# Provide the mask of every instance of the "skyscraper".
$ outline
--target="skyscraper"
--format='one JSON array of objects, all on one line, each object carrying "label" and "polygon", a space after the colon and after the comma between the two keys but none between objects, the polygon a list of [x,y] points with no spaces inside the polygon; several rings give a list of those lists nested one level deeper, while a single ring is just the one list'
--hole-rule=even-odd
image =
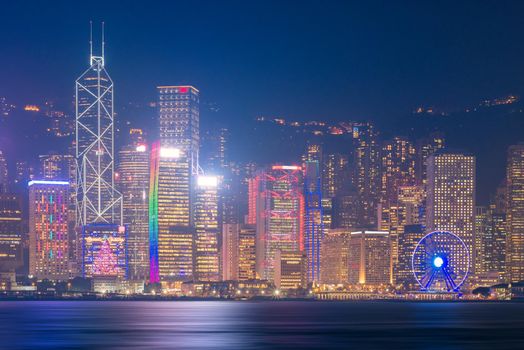
[{"label": "skyscraper", "polygon": [[15,269],[21,266],[23,262],[22,257],[22,219],[21,200],[19,195],[0,193],[0,273],[5,272],[10,272],[14,273]]},{"label": "skyscraper", "polygon": [[194,256],[195,261],[194,268],[195,279],[202,281],[216,281],[220,280],[219,245],[218,210],[218,178],[214,176],[205,176],[201,175],[197,177],[195,198],[194,215],[195,238],[194,247]]},{"label": "skyscraper", "polygon": [[509,281],[515,282],[524,280],[524,144],[510,146],[508,151],[507,166],[507,225],[508,229],[507,236],[507,268]]},{"label": "skyscraper", "polygon": [[50,154],[46,155],[39,155],[42,177],[45,179],[51,180],[74,181],[76,177],[75,161],[72,155]]},{"label": "skyscraper", "polygon": [[[474,270],[475,263],[474,250],[475,235],[474,228],[475,206],[475,157],[471,155],[462,153],[445,153],[440,151],[428,157],[427,182],[427,232],[439,230],[452,232],[462,239],[468,248],[471,263],[470,271]],[[467,259],[467,256],[456,256],[457,259]]]},{"label": "skyscraper", "polygon": [[113,83],[105,68],[104,45],[104,38],[102,33],[102,49],[101,56],[93,55],[91,38],[90,66],[76,81],[76,91],[75,95],[76,107],[76,153],[78,186],[77,191],[77,218],[79,225],[85,225],[91,223],[121,223],[122,215],[122,199],[115,187],[114,180],[114,125],[113,102]]},{"label": "skyscraper", "polygon": [[321,268],[321,282],[327,284],[344,284],[348,283],[349,255],[349,251],[350,231],[344,228],[340,228],[336,229],[330,229],[324,237],[322,244],[322,252],[321,257],[322,261]]},{"label": "skyscraper", "polygon": [[128,253],[129,279],[141,281],[149,279],[149,210],[148,206],[149,180],[149,155],[148,148],[139,131],[135,129],[131,133],[132,138],[131,142],[123,147],[119,152],[118,175],[117,180],[120,192],[123,198],[123,223],[128,227]]},{"label": "skyscraper", "polygon": [[194,231],[192,227],[191,202],[191,176],[188,156],[181,149],[170,147],[163,147],[158,142],[152,145],[150,168],[149,217],[150,271],[150,282],[156,283],[162,280],[186,280],[192,277],[193,262],[192,247],[190,252],[186,252],[187,246],[187,235]]},{"label": "skyscraper", "polygon": [[29,256],[30,260],[29,273],[39,279],[62,280],[67,280],[69,277],[69,241],[68,232],[69,194],[69,182],[65,181],[58,181],[34,180],[29,183],[29,220],[30,224],[29,243]]},{"label": "skyscraper", "polygon": [[222,230],[221,265],[222,279],[223,281],[238,280],[239,264],[239,242],[240,224],[237,223],[233,224],[224,224]]},{"label": "skyscraper", "polygon": [[238,280],[243,281],[252,280],[257,278],[256,271],[256,228],[252,225],[241,225],[239,230],[238,241]]},{"label": "skyscraper", "polygon": [[353,124],[353,132],[352,132],[354,148],[354,178],[358,197],[357,206],[358,227],[376,227],[377,223],[377,208],[380,190],[380,155],[377,137],[378,136],[373,124],[368,123]]},{"label": "skyscraper", "polygon": [[320,282],[321,260],[321,248],[322,242],[325,232],[324,223],[322,190],[321,173],[320,165],[317,160],[312,159],[305,161],[304,186],[305,216],[304,239],[304,247],[307,258],[307,278],[308,282]]},{"label": "skyscraper", "polygon": [[290,165],[275,165],[270,168],[259,172],[255,177],[250,180],[250,211],[254,209],[254,213],[250,213],[248,217],[255,217],[257,241],[256,246],[257,272],[260,277],[273,282],[276,254],[279,251],[283,253],[289,252],[304,251],[304,234],[303,230],[304,204],[302,178],[302,170],[300,166]]},{"label": "skyscraper", "polygon": [[349,256],[348,254],[349,266],[348,278],[350,284],[378,285],[391,283],[390,241],[388,232],[380,231],[370,231],[365,230],[351,232],[351,237],[349,241]]},{"label": "skyscraper", "polygon": [[162,147],[167,147],[180,149],[182,153],[187,155],[192,169],[191,173],[196,174],[199,165],[199,92],[194,86],[158,86],[159,98],[160,143]]},{"label": "skyscraper", "polygon": [[193,277],[193,247],[189,253],[187,238],[190,233],[194,232],[192,210],[195,204],[194,177],[200,173],[199,158],[199,91],[191,86],[158,86],[159,97],[158,104],[160,139],[159,143],[155,144],[151,152],[150,205],[149,213],[150,227],[150,281],[154,283],[169,280],[186,280]]},{"label": "skyscraper", "polygon": [[414,224],[410,223],[403,226],[402,230],[399,234],[398,241],[398,262],[394,267],[394,283],[398,285],[404,285],[407,289],[418,288],[416,280],[414,279],[412,267],[412,256],[415,249],[420,240],[425,236],[424,230],[425,228],[423,224]]}]

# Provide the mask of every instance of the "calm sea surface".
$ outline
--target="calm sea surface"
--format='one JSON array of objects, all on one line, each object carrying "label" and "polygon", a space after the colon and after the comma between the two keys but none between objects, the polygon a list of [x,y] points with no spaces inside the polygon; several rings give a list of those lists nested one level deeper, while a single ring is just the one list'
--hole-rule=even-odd
[{"label": "calm sea surface", "polygon": [[0,349],[261,349],[268,348],[313,349],[321,348],[342,349],[524,349],[524,303],[419,303],[385,302],[269,302],[181,301],[170,302],[124,301],[20,301],[14,302],[0,302]]}]

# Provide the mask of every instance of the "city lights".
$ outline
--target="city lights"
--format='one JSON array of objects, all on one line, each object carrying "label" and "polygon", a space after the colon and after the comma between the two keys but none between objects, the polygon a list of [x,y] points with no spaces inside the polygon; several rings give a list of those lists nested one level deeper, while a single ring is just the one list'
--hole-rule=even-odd
[{"label": "city lights", "polygon": [[161,148],[160,149],[160,157],[163,158],[179,158],[181,155],[181,150],[177,148],[167,148],[163,147]]}]

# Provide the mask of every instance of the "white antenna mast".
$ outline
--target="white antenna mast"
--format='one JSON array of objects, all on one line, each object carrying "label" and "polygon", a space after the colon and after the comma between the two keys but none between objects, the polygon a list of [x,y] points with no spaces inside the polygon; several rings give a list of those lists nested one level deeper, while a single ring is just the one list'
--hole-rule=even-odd
[{"label": "white antenna mast", "polygon": [[102,59],[105,64],[105,57],[104,52],[105,48],[105,43],[104,28],[105,24],[102,20]]},{"label": "white antenna mast", "polygon": [[90,38],[89,42],[90,46],[90,66],[92,63],[93,51],[92,34],[92,21],[90,21]]}]

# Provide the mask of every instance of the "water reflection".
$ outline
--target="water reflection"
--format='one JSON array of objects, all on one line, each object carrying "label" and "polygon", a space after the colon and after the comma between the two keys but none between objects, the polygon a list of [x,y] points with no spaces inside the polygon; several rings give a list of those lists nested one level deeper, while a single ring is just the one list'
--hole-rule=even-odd
[{"label": "water reflection", "polygon": [[324,302],[199,302],[195,301],[175,302],[117,302],[69,301],[35,302],[0,302],[0,349],[186,349],[206,348],[211,349],[252,349],[275,348],[311,349],[320,348],[369,349],[387,348],[392,349],[520,349],[524,336],[524,303],[431,303],[353,302],[342,303]]}]

